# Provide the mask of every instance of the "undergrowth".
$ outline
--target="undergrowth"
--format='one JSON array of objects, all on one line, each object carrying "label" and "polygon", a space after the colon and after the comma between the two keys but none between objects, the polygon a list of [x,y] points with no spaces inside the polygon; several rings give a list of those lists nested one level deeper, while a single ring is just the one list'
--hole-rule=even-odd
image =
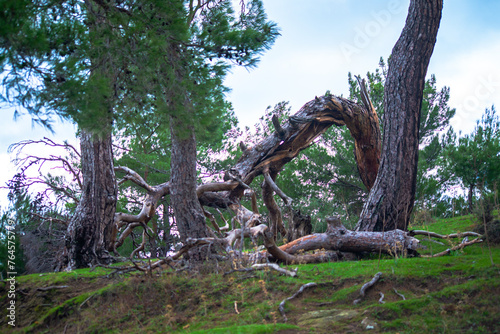
[{"label": "undergrowth", "polygon": [[[223,275],[230,267],[219,264],[219,273],[210,273],[207,269],[196,273],[188,271],[173,273],[169,268],[152,276],[136,273],[109,277],[110,270],[101,268],[76,270],[71,272],[21,276],[17,278],[16,305],[16,329],[6,324],[6,282],[0,282],[1,332],[68,333],[334,333],[357,332],[372,328],[372,332],[425,333],[462,332],[487,333],[500,331],[500,308],[498,301],[500,289],[499,276],[500,246],[487,247],[484,243],[471,246],[443,257],[431,258],[415,258],[376,256],[357,261],[301,265],[288,268],[298,268],[298,277],[280,276],[274,271],[240,272]],[[473,224],[471,216],[436,221],[424,226],[411,227],[442,233],[468,231]],[[419,236],[425,248],[421,253],[434,254],[452,246],[461,240],[438,240],[439,244]],[[306,290],[301,296],[287,302],[284,307],[289,322],[285,323],[277,308],[281,301],[293,295],[304,283],[317,282],[317,286]],[[382,272],[382,277],[367,293],[360,303],[353,305],[362,285],[371,279],[376,272]],[[384,293],[383,304],[379,303],[380,293]],[[58,287],[44,291],[37,288]]]}]

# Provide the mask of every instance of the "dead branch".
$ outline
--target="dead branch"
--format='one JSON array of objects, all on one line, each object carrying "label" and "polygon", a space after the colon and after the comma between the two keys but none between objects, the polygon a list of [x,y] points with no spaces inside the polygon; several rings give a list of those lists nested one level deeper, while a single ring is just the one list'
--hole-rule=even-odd
[{"label": "dead branch", "polygon": [[264,264],[255,264],[250,268],[246,268],[232,269],[229,271],[224,273],[223,276],[225,276],[235,272],[251,272],[255,271],[268,269],[272,269],[280,273],[281,274],[292,277],[296,277],[297,275],[297,268],[294,270],[289,270],[282,268],[278,265],[273,263],[266,263]]},{"label": "dead branch", "polygon": [[277,174],[276,172],[272,172],[272,176],[268,170],[263,174],[266,180],[262,187],[263,199],[264,203],[267,208],[269,212],[271,230],[273,234],[273,238],[276,238],[278,231],[282,236],[286,236],[286,230],[283,224],[281,211],[274,198],[274,193],[273,185],[280,192],[284,195],[281,191],[276,185],[273,180]]},{"label": "dead branch", "polygon": [[295,240],[278,248],[279,252],[269,241],[266,247],[273,257],[279,256],[279,260],[293,261],[290,263],[297,263],[294,261],[303,261],[307,259],[300,259],[301,255],[293,255],[308,251],[322,249],[334,251],[351,252],[357,253],[364,252],[382,252],[388,254],[407,253],[415,253],[419,245],[418,239],[408,236],[406,232],[399,230],[395,230],[384,232],[359,232],[348,230],[342,225],[339,217],[327,217],[328,227],[325,233],[312,234]]},{"label": "dead branch", "polygon": [[460,238],[467,237],[476,237],[480,238],[484,237],[482,235],[475,232],[467,231],[469,232],[451,233],[453,234],[444,235],[433,232],[422,230],[413,230],[408,232],[409,235],[412,236],[420,235],[437,238],[442,239]]},{"label": "dead branch", "polygon": [[282,127],[276,114],[275,113],[272,117],[272,123],[274,127],[279,138],[284,138],[286,135],[286,130],[282,128]]},{"label": "dead branch", "polygon": [[298,268],[296,268],[293,270],[288,270],[280,267],[276,264],[272,263],[267,263],[265,264],[256,264],[252,265],[252,268],[254,268],[257,270],[261,270],[269,268],[274,270],[282,274],[287,276],[296,277]]},{"label": "dead branch", "polygon": [[297,292],[290,297],[287,298],[282,301],[279,305],[279,310],[282,316],[283,316],[284,322],[287,322],[287,317],[286,317],[284,308],[286,301],[289,301],[295,298],[301,294],[305,289],[317,286],[317,283],[311,282],[301,286]]},{"label": "dead branch", "polygon": [[154,191],[153,187],[148,184],[138,173],[131,169],[127,167],[123,166],[115,166],[114,168],[115,172],[117,171],[121,171],[126,173],[122,179],[117,181],[118,185],[120,185],[129,180],[139,186],[143,188],[148,192],[152,192]]},{"label": "dead branch", "polygon": [[429,258],[434,257],[438,257],[450,254],[453,250],[454,251],[465,248],[467,246],[483,242],[484,240],[480,238],[473,239],[472,241],[467,241],[467,238],[463,238],[465,239],[459,244],[451,248],[446,249],[446,250],[436,254],[432,255],[421,255],[421,257]]},{"label": "dead branch", "polygon": [[378,272],[371,280],[363,285],[360,291],[359,295],[360,295],[358,299],[354,300],[353,304],[355,305],[359,303],[365,296],[366,292],[366,290],[374,285],[380,278],[382,274],[382,272]]},{"label": "dead branch", "polygon": [[265,180],[274,192],[284,200],[285,205],[290,206],[292,202],[292,199],[285,194],[276,184],[269,174],[269,170],[265,170],[263,173]]},{"label": "dead branch", "polygon": [[196,191],[198,198],[206,192],[211,192],[228,191],[232,190],[238,186],[240,184],[236,181],[225,181],[227,182],[219,183],[210,183],[201,185],[197,187]]},{"label": "dead branch", "polygon": [[130,256],[131,259],[139,252],[144,250],[145,245],[146,241],[146,231],[145,228],[142,234],[142,241],[140,245],[135,249],[133,251]]}]

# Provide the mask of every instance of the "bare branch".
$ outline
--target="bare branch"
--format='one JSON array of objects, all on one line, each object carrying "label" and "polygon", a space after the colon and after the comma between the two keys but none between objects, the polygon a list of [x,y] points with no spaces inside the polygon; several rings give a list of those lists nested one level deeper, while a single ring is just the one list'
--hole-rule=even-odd
[{"label": "bare branch", "polygon": [[250,272],[259,270],[272,269],[280,273],[281,274],[292,277],[296,277],[297,275],[297,269],[291,271],[280,267],[280,266],[274,263],[266,263],[264,264],[254,264],[251,268],[247,268],[233,269],[228,272],[224,273],[223,277],[224,276],[236,272]]},{"label": "bare branch", "polygon": [[275,193],[283,199],[284,203],[288,206],[290,206],[292,202],[292,199],[285,194],[276,184],[272,178],[269,173],[269,170],[265,170],[263,173],[265,179],[268,184]]},{"label": "bare branch", "polygon": [[439,253],[432,255],[421,255],[421,257],[429,258],[434,257],[438,257],[450,254],[453,250],[454,251],[465,248],[467,246],[483,242],[483,239],[479,238],[477,238],[471,241],[467,241],[466,237],[460,244]]},{"label": "bare branch", "polygon": [[114,169],[116,171],[121,171],[126,173],[126,175],[122,178],[124,179],[117,182],[120,184],[124,183],[127,180],[129,180],[148,191],[149,192],[153,192],[154,190],[138,173],[131,169],[127,167],[123,166],[115,166]]},{"label": "bare branch", "polygon": [[443,235],[433,232],[421,230],[412,230],[407,233],[411,236],[422,235],[426,236],[431,237],[442,239],[460,238],[467,237],[476,237],[480,238],[484,237],[480,234],[475,232],[467,231],[469,232],[454,233],[446,235]]},{"label": "bare branch", "polygon": [[272,117],[272,123],[274,127],[279,138],[282,139],[286,136],[286,130],[282,128],[282,127],[279,122],[278,116],[275,113]]}]

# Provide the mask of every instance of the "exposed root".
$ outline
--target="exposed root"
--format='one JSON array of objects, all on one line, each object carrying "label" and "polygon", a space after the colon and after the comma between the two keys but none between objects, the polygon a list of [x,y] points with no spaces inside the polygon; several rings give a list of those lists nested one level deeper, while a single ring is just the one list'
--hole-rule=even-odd
[{"label": "exposed root", "polygon": [[380,297],[379,302],[380,304],[384,304],[386,302],[382,300],[385,298],[383,297],[385,297],[383,293],[381,292],[379,292]]},{"label": "exposed root", "polygon": [[394,290],[393,288],[394,292],[404,300],[406,300],[405,296],[404,295],[400,293],[394,288]]},{"label": "exposed root", "polygon": [[373,279],[363,285],[360,291],[360,297],[353,302],[354,305],[358,304],[365,296],[366,292],[366,290],[374,285],[380,278],[382,274],[382,272],[378,272],[373,278]]},{"label": "exposed root", "polygon": [[286,301],[292,300],[293,299],[300,295],[306,288],[314,287],[317,286],[317,283],[311,282],[301,286],[299,290],[294,294],[292,296],[285,299],[279,304],[279,310],[282,316],[283,316],[284,322],[287,322],[287,317],[286,317],[284,308]]}]

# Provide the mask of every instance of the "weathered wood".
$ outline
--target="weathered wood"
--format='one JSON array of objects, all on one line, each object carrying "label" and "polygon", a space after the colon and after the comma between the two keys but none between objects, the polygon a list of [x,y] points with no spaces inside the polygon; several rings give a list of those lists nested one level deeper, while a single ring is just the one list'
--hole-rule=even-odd
[{"label": "weathered wood", "polygon": [[303,237],[312,233],[312,229],[311,216],[307,215],[302,215],[300,210],[292,210],[292,216],[291,223],[289,223],[287,235],[286,237],[289,242],[297,239]]},{"label": "weathered wood", "polygon": [[[307,103],[284,124],[279,125],[279,130],[266,138],[253,147],[246,149],[238,161],[232,169],[248,186],[256,176],[263,174],[264,170],[268,170],[271,174],[279,172],[283,166],[294,158],[304,149],[310,146],[317,137],[321,135],[332,125],[341,126],[347,126],[355,140],[356,158],[363,181],[369,190],[376,177],[380,156],[380,136],[379,121],[376,113],[372,106],[368,110],[365,106],[340,97],[330,95],[318,97]],[[240,186],[231,191],[230,198],[239,199],[243,193],[244,187]],[[275,128],[280,123],[275,124]]]},{"label": "weathered wood", "polygon": [[381,252],[386,254],[411,253],[416,253],[419,243],[418,239],[412,237],[402,230],[395,230],[384,232],[357,232],[349,230],[343,226],[328,228],[327,232],[313,234],[297,239],[278,248],[289,255],[300,254],[301,252],[322,249],[356,253],[367,252]]},{"label": "weathered wood", "polygon": [[[352,303],[355,305],[359,303],[365,296],[366,292],[366,290],[373,286],[380,278],[382,276],[382,272],[378,272],[370,281],[364,284],[360,290],[360,296]],[[383,298],[383,295],[382,297],[380,300],[384,299]]]}]

